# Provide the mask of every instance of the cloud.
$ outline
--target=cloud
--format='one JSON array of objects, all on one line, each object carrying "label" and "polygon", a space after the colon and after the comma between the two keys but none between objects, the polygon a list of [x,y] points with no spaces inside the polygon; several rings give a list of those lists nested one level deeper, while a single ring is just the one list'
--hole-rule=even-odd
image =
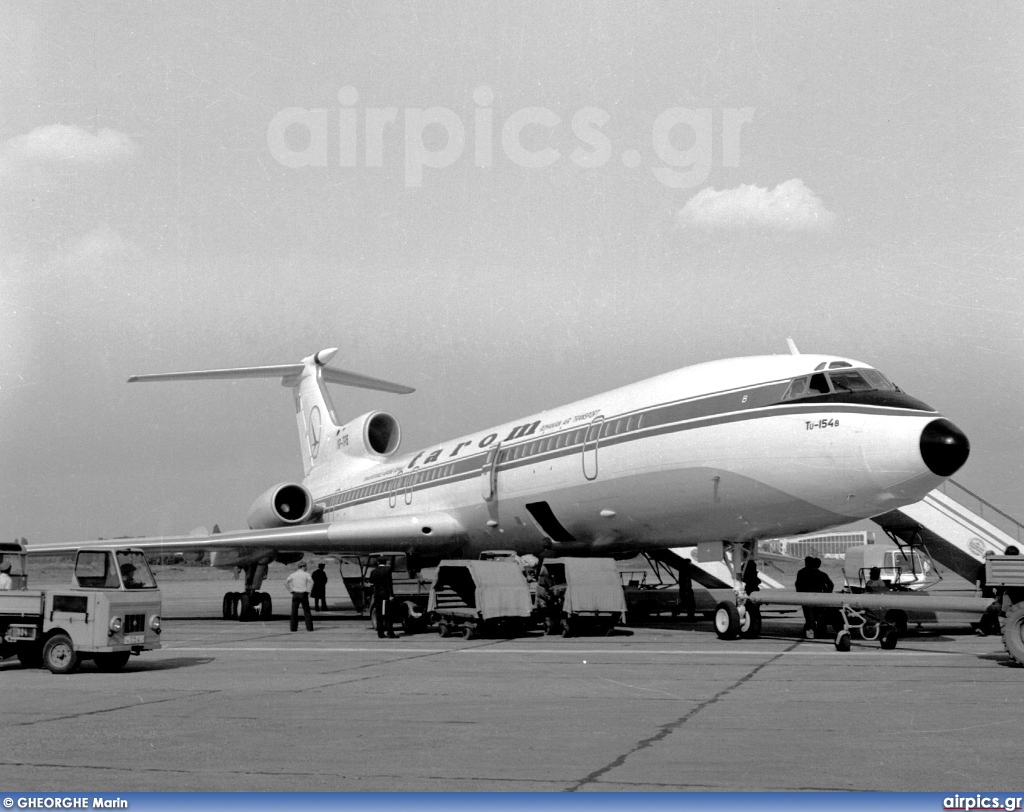
[{"label": "cloud", "polygon": [[77,126],[57,124],[37,128],[28,133],[11,138],[0,146],[0,176],[20,168],[59,163],[68,164],[104,165],[129,158],[136,148],[128,136],[108,128],[103,128],[94,133]]},{"label": "cloud", "polygon": [[735,189],[719,191],[709,187],[702,190],[689,200],[676,216],[677,228],[712,230],[764,229],[788,232],[830,230],[835,220],[835,215],[826,209],[819,198],[798,179],[790,179],[771,190],[751,185],[743,185]]}]

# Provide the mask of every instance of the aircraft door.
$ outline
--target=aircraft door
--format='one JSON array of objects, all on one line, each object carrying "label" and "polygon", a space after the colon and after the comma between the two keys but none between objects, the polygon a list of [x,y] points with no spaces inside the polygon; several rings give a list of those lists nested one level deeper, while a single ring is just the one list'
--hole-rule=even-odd
[{"label": "aircraft door", "polygon": [[391,479],[389,491],[389,507],[392,508],[396,507],[399,487],[400,475],[396,475]]},{"label": "aircraft door", "polygon": [[604,416],[598,416],[593,420],[588,429],[584,439],[582,454],[582,461],[583,473],[586,479],[591,481],[596,479],[598,475],[598,453],[599,439],[604,421]]},{"label": "aircraft door", "polygon": [[485,501],[490,502],[496,498],[497,494],[497,476],[500,447],[500,443],[487,451],[481,469],[481,494]]}]

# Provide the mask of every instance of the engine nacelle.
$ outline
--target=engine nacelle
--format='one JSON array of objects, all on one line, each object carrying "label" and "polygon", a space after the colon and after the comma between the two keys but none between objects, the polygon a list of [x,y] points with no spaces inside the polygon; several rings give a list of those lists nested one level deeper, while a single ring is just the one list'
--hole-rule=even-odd
[{"label": "engine nacelle", "polygon": [[247,520],[250,529],[255,530],[277,528],[298,525],[309,521],[313,513],[313,502],[311,494],[304,486],[298,484],[285,483],[276,485],[257,498],[250,509]]},{"label": "engine nacelle", "polygon": [[351,454],[364,455],[389,456],[398,450],[401,439],[401,432],[398,420],[391,414],[381,411],[373,411],[356,418],[345,425],[340,430],[341,447]]}]

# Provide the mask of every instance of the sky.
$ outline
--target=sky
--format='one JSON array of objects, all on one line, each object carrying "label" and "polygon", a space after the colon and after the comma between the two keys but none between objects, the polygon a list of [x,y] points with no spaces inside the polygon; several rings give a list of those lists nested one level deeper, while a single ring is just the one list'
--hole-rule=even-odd
[{"label": "sky", "polygon": [[963,428],[973,453],[955,480],[1011,514],[1024,515],[1024,236],[1024,11],[1015,3],[669,3],[630,3],[118,3],[10,2],[0,9],[0,534],[51,541],[243,528],[250,503],[269,486],[303,475],[290,392],[270,380],[127,385],[129,374],[295,362],[323,348],[341,348],[332,365],[416,387],[410,396],[334,388],[333,401],[346,418],[381,407],[399,417],[406,452],[693,363],[734,356],[785,353],[787,336],[804,352],[832,353],[870,363]]}]

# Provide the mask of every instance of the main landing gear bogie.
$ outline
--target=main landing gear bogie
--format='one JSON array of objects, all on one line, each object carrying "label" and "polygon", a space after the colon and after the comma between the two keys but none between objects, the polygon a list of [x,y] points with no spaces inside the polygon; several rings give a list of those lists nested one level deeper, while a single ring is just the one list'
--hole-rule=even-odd
[{"label": "main landing gear bogie", "polygon": [[272,616],[273,609],[271,596],[264,592],[229,592],[224,595],[222,606],[222,615],[225,620],[238,620],[244,622],[259,620],[269,620]]}]

